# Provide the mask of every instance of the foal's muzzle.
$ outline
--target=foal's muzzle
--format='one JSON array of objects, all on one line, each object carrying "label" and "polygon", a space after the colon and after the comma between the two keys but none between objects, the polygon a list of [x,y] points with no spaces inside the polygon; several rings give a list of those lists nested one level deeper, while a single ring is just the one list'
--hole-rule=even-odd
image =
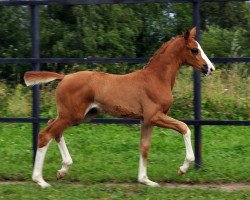
[{"label": "foal's muzzle", "polygon": [[208,65],[206,64],[202,66],[201,71],[205,76],[206,74],[206,76],[211,74],[214,70],[213,68],[208,67]]}]

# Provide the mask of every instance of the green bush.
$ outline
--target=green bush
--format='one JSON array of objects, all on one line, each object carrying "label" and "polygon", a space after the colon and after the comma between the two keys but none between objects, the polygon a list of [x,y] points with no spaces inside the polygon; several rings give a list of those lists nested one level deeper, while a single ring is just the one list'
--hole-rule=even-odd
[{"label": "green bush", "polygon": [[3,83],[1,83],[0,86],[0,106],[1,104],[0,113],[1,117],[27,117],[31,116],[31,111],[32,107],[31,106],[31,102],[32,98],[31,97],[31,93],[27,88],[20,84],[19,84],[14,88]]},{"label": "green bush", "polygon": [[[218,67],[212,76],[206,77],[202,77],[202,119],[219,119],[250,120],[250,95],[250,79],[246,64],[233,64],[229,70],[222,66]],[[30,88],[24,86],[19,84],[13,89],[8,85],[4,83],[0,83],[0,114],[4,117],[26,117],[31,116],[32,101]],[[183,67],[180,72],[177,78],[173,93],[174,97],[174,103],[169,113],[170,116],[180,119],[193,119],[193,92],[192,67]],[[47,117],[51,118],[57,115],[55,100],[55,89],[58,83],[59,82],[52,82],[47,84],[41,85],[41,117]]]},{"label": "green bush", "polygon": [[[217,119],[224,120],[228,119],[241,120],[249,120],[250,116],[250,99],[249,95],[250,91],[249,84],[250,86],[250,77],[247,75],[249,71],[245,70],[247,66],[243,64],[234,64],[231,70],[227,70],[226,68],[220,67],[209,77],[202,77],[202,119]],[[177,79],[176,84],[174,88],[174,96],[175,100],[173,105],[170,111],[170,115],[176,118],[183,119],[193,119],[193,92],[192,69],[183,67]]]}]

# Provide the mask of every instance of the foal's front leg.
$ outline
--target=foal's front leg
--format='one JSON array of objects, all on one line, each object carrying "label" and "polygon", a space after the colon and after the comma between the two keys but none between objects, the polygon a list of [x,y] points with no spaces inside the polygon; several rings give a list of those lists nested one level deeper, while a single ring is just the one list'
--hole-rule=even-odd
[{"label": "foal's front leg", "polygon": [[184,134],[183,135],[185,145],[186,149],[186,156],[183,164],[179,169],[178,174],[181,175],[185,174],[189,167],[190,163],[194,161],[195,159],[192,147],[191,140],[191,132],[189,128],[188,128],[187,132]]},{"label": "foal's front leg", "polygon": [[150,180],[149,179],[147,175],[147,159],[148,153],[150,146],[152,131],[153,127],[151,126],[146,126],[142,121],[141,123],[141,131],[140,148],[139,146],[140,152],[139,169],[138,178],[138,182],[151,186],[156,187],[154,186],[159,186],[159,184]]},{"label": "foal's front leg", "polygon": [[70,165],[72,165],[73,162],[71,157],[70,155],[67,147],[63,136],[61,136],[59,143],[58,141],[58,145],[62,158],[62,167],[59,171],[58,169],[57,175],[57,179],[59,179],[65,176],[67,173],[69,169]]},{"label": "foal's front leg", "polygon": [[191,132],[187,125],[186,124],[182,122],[165,115],[164,113],[158,112],[152,119],[152,123],[157,126],[165,128],[170,128],[175,130],[182,134],[183,136],[186,149],[186,156],[183,164],[179,169],[178,174],[181,175],[185,174],[189,167],[190,163],[194,161],[195,159],[192,147],[191,140]]}]

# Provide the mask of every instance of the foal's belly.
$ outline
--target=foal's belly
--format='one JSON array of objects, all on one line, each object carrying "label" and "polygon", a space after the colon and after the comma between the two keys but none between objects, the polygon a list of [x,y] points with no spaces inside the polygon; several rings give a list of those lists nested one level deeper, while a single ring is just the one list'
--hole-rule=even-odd
[{"label": "foal's belly", "polygon": [[97,109],[99,112],[108,114],[109,115],[116,117],[128,118],[132,118],[141,119],[142,117],[142,108],[141,110],[140,106],[135,106],[123,105],[114,103],[98,102],[98,101],[94,103],[89,107]]},{"label": "foal's belly", "polygon": [[106,106],[108,105],[101,105],[102,110],[106,113],[115,117],[132,118],[142,118],[142,114],[140,110],[138,109],[133,109],[125,107],[118,105]]}]

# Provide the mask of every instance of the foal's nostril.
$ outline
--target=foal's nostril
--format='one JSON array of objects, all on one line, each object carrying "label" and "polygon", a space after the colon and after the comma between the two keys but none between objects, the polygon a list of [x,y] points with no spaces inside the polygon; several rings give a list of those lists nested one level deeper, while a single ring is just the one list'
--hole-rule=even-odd
[{"label": "foal's nostril", "polygon": [[208,72],[208,65],[207,64],[203,65],[203,67],[201,69],[201,70],[203,74],[207,74]]},{"label": "foal's nostril", "polygon": [[212,72],[215,70],[212,68],[209,70]]},{"label": "foal's nostril", "polygon": [[205,68],[203,69],[208,69],[208,65],[206,64],[202,66]]}]

